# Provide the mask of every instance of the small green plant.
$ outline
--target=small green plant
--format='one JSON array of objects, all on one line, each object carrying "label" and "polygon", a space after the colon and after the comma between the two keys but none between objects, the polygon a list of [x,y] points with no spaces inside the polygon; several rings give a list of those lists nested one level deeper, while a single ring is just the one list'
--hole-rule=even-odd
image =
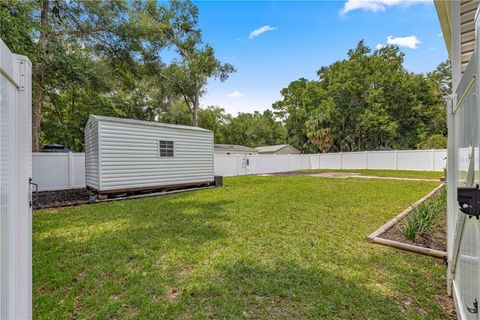
[{"label": "small green plant", "polygon": [[414,242],[418,236],[423,234],[429,230],[433,226],[438,215],[446,210],[446,190],[442,189],[439,193],[428,200],[415,207],[405,220],[404,224],[401,227],[401,232],[406,239]]}]

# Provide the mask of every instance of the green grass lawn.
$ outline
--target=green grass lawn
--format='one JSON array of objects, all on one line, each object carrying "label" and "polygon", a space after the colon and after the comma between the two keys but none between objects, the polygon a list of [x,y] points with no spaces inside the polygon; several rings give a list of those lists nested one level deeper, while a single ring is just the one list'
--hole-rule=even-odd
[{"label": "green grass lawn", "polygon": [[315,173],[332,172],[340,172],[359,173],[360,175],[369,176],[391,177],[408,178],[431,179],[439,179],[444,176],[443,171],[423,171],[401,170],[385,170],[363,169],[308,169],[303,170],[299,170],[302,172],[311,172]]},{"label": "green grass lawn", "polygon": [[153,319],[447,319],[437,301],[446,293],[446,268],[439,260],[370,244],[364,238],[395,215],[435,187],[438,183],[430,182],[352,179],[334,179],[298,176],[292,177],[246,177],[225,178],[225,187],[163,197],[156,197],[33,212],[33,306],[35,319],[129,319],[145,318]]}]

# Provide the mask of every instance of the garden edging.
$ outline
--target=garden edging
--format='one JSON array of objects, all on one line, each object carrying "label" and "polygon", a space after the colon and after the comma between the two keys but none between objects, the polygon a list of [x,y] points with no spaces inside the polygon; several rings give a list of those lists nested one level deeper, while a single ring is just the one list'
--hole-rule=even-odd
[{"label": "garden edging", "polygon": [[393,240],[385,239],[380,236],[390,229],[409,214],[414,208],[434,195],[444,186],[444,183],[439,184],[439,185],[426,195],[397,215],[389,221],[373,232],[367,237],[367,241],[372,243],[391,247],[406,251],[412,252],[416,253],[441,259],[444,259],[448,254],[444,251],[422,247]]}]

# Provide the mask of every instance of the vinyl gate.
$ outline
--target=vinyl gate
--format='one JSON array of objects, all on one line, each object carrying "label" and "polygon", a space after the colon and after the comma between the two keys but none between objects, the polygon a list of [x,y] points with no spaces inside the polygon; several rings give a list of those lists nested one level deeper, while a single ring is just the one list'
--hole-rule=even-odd
[{"label": "vinyl gate", "polygon": [[[457,199],[458,195],[465,195],[464,191],[458,187],[467,187],[476,194],[475,186],[480,183],[479,176],[480,161],[479,157],[480,137],[480,112],[479,108],[480,90],[480,82],[476,79],[480,78],[479,59],[479,44],[476,40],[475,51],[465,72],[449,105],[448,119],[449,129],[448,173],[447,177],[449,202],[447,228],[448,226],[449,287],[453,292],[459,319],[479,319],[478,303],[480,299],[480,220],[470,216],[459,210]],[[478,39],[478,22],[476,22],[475,39]],[[472,213],[475,205],[471,203]]]},{"label": "vinyl gate", "polygon": [[30,206],[31,194],[29,179],[31,174],[31,64],[27,57],[12,54],[0,38],[0,319],[31,319],[31,313],[31,210]]}]

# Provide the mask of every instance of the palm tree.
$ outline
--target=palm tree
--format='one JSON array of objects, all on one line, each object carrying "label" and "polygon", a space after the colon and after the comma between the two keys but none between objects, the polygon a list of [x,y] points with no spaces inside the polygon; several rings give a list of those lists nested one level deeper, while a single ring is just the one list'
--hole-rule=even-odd
[{"label": "palm tree", "polygon": [[329,151],[333,144],[333,138],[332,133],[330,128],[325,128],[326,117],[322,114],[317,114],[316,116],[312,116],[306,123],[307,132],[307,136],[312,144],[316,146],[321,153],[325,153]]}]

